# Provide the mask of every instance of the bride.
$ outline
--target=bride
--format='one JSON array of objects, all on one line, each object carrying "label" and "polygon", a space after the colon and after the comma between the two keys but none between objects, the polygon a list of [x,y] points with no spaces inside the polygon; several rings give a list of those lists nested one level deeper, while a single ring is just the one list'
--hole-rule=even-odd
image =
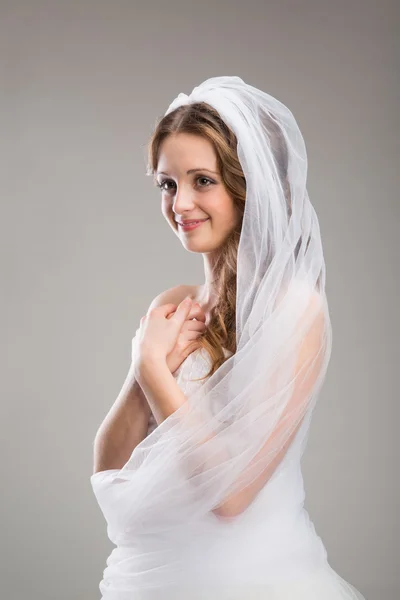
[{"label": "bride", "polygon": [[303,137],[290,110],[276,99],[235,76],[210,77],[188,95],[180,93],[158,123],[149,143],[149,173],[160,190],[163,216],[186,250],[203,255],[205,282],[202,286],[176,286],[155,297],[133,338],[131,368],[117,400],[100,427],[95,440],[92,488],[107,522],[108,537],[115,544],[99,586],[104,600],[364,600],[361,593],[331,568],[324,545],[304,507],[305,493],[300,465],[313,413],[331,356],[332,334],[325,288],[326,273],[318,220],[306,190],[307,158]]}]

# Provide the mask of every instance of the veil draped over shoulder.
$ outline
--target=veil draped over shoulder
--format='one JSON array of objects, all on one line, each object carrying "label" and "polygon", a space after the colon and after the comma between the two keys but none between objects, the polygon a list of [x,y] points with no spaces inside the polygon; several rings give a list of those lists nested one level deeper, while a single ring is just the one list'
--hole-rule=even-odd
[{"label": "veil draped over shoulder", "polygon": [[[264,490],[276,479],[287,456],[299,459],[304,447],[292,444],[302,423],[307,428],[325,375],[331,352],[332,334],[325,289],[325,265],[318,221],[306,189],[307,159],[305,144],[294,117],[288,108],[272,96],[246,83],[236,75],[209,78],[189,94],[179,94],[169,107],[167,113],[184,103],[204,101],[214,107],[236,136],[238,155],[246,181],[246,200],[237,258],[236,334],[237,350],[187,401],[135,447],[127,463],[121,468],[95,473],[91,478],[92,487],[107,522],[109,537],[118,547],[115,552],[126,552],[117,566],[121,592],[144,587],[155,589],[175,580],[186,542],[195,538],[199,546],[221,535],[221,530],[244,518],[249,528],[253,519],[260,519],[260,513],[252,515],[250,507],[233,519],[225,520],[217,515],[217,509],[230,499],[239,498],[247,486],[263,475],[265,479]],[[203,558],[199,555],[194,558],[200,571]],[[134,549],[140,547],[140,570]],[[107,585],[113,590],[111,576]]]}]

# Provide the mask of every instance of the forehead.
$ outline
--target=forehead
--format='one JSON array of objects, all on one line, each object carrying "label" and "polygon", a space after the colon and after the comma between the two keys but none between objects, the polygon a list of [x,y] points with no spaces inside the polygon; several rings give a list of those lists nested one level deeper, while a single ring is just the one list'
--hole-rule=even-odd
[{"label": "forehead", "polygon": [[196,168],[209,169],[217,171],[217,157],[215,151],[211,142],[203,137],[190,134],[182,134],[170,135],[164,139],[160,147],[157,168],[157,172],[161,171],[169,174],[181,172]]}]

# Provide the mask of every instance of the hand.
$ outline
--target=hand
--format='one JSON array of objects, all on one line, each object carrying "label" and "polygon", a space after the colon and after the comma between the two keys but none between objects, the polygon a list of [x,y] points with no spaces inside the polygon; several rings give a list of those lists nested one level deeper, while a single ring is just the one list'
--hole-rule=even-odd
[{"label": "hand", "polygon": [[177,341],[173,349],[167,356],[167,365],[171,373],[174,374],[175,372],[189,355],[202,346],[197,340],[206,329],[205,321],[206,317],[205,313],[198,303],[194,303],[192,306],[179,334]]},{"label": "hand", "polygon": [[187,298],[177,306],[173,304],[167,304],[151,309],[147,315],[141,318],[140,325],[135,338],[134,355],[132,357],[135,363],[135,369],[138,375],[143,366],[149,362],[153,363],[159,361],[166,363],[168,355],[173,351],[184,324],[190,312],[192,305],[191,298]]}]

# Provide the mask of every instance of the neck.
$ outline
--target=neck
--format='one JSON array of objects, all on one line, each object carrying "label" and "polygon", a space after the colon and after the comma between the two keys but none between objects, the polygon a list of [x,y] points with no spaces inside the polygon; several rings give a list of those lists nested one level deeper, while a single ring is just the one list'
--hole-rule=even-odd
[{"label": "neck", "polygon": [[218,297],[216,283],[213,278],[214,277],[213,266],[214,262],[211,253],[209,254],[203,254],[203,259],[205,278],[205,283],[199,287],[199,300],[200,304],[209,310],[216,304]]}]

